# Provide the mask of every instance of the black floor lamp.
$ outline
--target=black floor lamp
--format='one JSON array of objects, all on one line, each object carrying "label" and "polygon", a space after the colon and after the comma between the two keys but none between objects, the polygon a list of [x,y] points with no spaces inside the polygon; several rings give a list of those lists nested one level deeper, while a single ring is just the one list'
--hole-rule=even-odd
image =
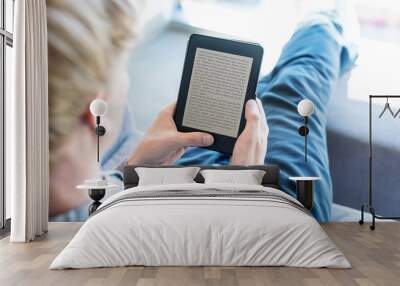
[{"label": "black floor lamp", "polygon": [[[377,215],[375,209],[373,205],[373,198],[372,200],[373,192],[373,168],[372,170],[373,162],[373,155],[372,146],[373,148],[372,135],[373,128],[372,121],[372,103],[373,99],[379,99],[386,98],[387,100],[390,98],[400,98],[400,95],[370,95],[369,98],[369,184],[368,203],[364,203],[361,207],[361,218],[359,222],[362,225],[364,222],[364,212],[365,208],[369,209],[372,216],[372,224],[370,227],[371,230],[375,230],[375,219],[379,219],[386,220],[386,219],[393,220],[399,220],[400,217],[390,217]],[[383,111],[378,117],[382,117],[383,113],[387,110],[395,117],[400,113],[397,111],[395,115],[390,108],[388,100]]]}]

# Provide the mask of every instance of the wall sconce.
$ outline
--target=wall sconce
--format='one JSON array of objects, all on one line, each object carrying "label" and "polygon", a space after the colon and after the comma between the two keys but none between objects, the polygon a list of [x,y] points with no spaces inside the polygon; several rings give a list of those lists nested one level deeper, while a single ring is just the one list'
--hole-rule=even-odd
[{"label": "wall sconce", "polygon": [[299,134],[304,137],[305,142],[304,143],[304,154],[305,162],[307,162],[308,151],[307,142],[307,137],[309,133],[308,122],[308,117],[311,116],[315,109],[314,105],[312,101],[308,99],[304,99],[299,102],[299,103],[297,107],[298,112],[303,118],[304,116],[304,125],[301,126],[298,130]]}]

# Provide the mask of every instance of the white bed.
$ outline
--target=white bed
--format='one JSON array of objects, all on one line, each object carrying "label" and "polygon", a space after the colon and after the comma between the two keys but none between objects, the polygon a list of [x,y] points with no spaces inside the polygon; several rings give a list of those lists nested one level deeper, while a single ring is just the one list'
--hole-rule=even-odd
[{"label": "white bed", "polygon": [[105,201],[98,210],[81,228],[74,238],[52,263],[49,269],[108,267],[135,265],[156,266],[277,266],[351,268],[350,264],[326,234],[315,219],[295,199],[276,189],[262,186],[230,184],[192,184],[182,184],[134,187],[114,195]]}]

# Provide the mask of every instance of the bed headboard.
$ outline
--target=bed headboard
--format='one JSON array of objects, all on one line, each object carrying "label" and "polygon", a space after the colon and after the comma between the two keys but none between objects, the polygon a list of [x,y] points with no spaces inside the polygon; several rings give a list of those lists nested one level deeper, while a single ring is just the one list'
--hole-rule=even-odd
[{"label": "bed headboard", "polygon": [[[266,173],[263,178],[262,183],[263,186],[276,188],[279,189],[279,167],[276,165],[265,165],[243,166],[233,166],[229,165],[219,166],[209,166],[206,165],[202,166],[197,166],[204,170],[205,169],[235,170],[255,169],[260,170],[264,170]],[[137,165],[129,165],[124,168],[124,189],[135,187],[138,185],[139,178],[135,170],[136,167],[153,167],[155,166]],[[199,183],[203,183],[204,179],[200,173],[193,179]],[[161,166],[156,168],[181,168],[187,166],[178,166],[175,165],[171,166]]]}]

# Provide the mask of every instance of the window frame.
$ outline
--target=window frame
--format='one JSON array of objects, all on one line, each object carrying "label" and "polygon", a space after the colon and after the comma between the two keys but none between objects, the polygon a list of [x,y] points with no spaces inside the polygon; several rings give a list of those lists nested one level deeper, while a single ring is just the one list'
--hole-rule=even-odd
[{"label": "window frame", "polygon": [[[6,15],[6,0],[0,0],[1,9],[0,11],[1,15],[0,28],[0,119],[1,117],[0,124],[0,237],[8,233],[10,228],[10,219],[6,219],[6,204],[5,173],[5,130],[6,126],[5,121],[5,111],[6,89],[6,65],[7,53],[6,55],[7,46],[13,49],[13,33],[7,32],[6,21],[6,16],[11,17],[8,15]],[[14,19],[15,12],[14,14],[15,1],[16,0],[7,0],[12,2],[13,7],[12,11],[13,15],[10,16]]]}]

